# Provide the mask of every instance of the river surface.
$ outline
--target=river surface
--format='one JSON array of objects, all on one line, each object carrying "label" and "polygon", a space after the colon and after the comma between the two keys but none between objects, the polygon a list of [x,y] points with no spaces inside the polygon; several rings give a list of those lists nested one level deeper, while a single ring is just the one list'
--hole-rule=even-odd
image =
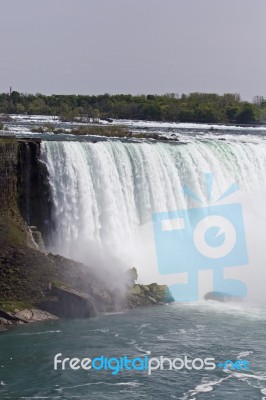
[{"label": "river surface", "polygon": [[[266,309],[243,305],[222,304],[200,302],[201,303],[177,304],[151,307],[118,314],[105,315],[94,319],[48,322],[16,328],[0,335],[0,399],[7,399],[102,399],[153,399],[206,400],[210,399],[223,400],[227,399],[256,400],[266,398]],[[71,370],[67,365],[65,370],[54,370],[54,356],[62,352],[62,358],[91,358],[103,356],[119,358],[126,355],[129,359],[164,356],[172,359],[187,356],[191,359],[198,358],[215,358],[215,363],[241,359],[249,362],[249,370],[236,370],[216,368],[210,371],[202,370],[169,370],[166,364],[164,370],[156,369],[149,375],[147,371],[120,371],[114,376],[110,370],[102,371]]]},{"label": "river surface", "polygon": [[[0,399],[135,399],[226,400],[230,399],[249,400],[266,400],[266,279],[265,258],[266,215],[265,208],[266,186],[266,128],[211,125],[157,123],[137,121],[118,121],[134,132],[144,131],[178,139],[176,144],[146,140],[100,140],[95,143],[95,137],[75,137],[70,135],[32,134],[31,127],[50,123],[70,129],[72,124],[62,123],[57,118],[16,116],[7,126],[19,137],[41,137],[41,160],[47,167],[53,206],[52,214],[53,226],[49,250],[92,265],[99,270],[102,264],[126,269],[136,265],[141,283],[158,282],[168,284],[177,298],[183,289],[187,291],[187,302],[177,302],[171,305],[151,307],[118,314],[103,315],[91,320],[77,320],[50,322],[13,328],[0,335]],[[208,216],[210,206],[217,206],[217,213],[237,203],[242,211],[241,223],[235,223],[234,215],[228,214],[242,240],[232,260],[221,257],[219,262],[208,263],[195,249],[189,230],[185,241],[176,241],[165,254],[154,238],[153,216],[184,210],[189,213],[193,207],[204,207],[203,217]],[[59,352],[63,358],[126,357],[130,359],[149,357],[188,358],[215,358],[215,370],[156,369],[149,375],[147,370],[123,370],[114,375],[111,370],[72,370],[67,365],[66,370],[54,369],[54,358]],[[206,292],[220,287],[231,288],[232,279],[247,289],[244,302],[236,304],[220,304],[201,300]],[[221,245],[221,237],[211,230],[205,237],[215,249]],[[221,367],[227,360],[247,362],[248,368]],[[188,257],[195,255],[193,267],[187,265],[188,258],[176,257],[184,248]],[[168,270],[162,264],[170,259],[179,261]],[[194,285],[184,285],[192,276]],[[229,235],[229,244],[236,237]]]}]

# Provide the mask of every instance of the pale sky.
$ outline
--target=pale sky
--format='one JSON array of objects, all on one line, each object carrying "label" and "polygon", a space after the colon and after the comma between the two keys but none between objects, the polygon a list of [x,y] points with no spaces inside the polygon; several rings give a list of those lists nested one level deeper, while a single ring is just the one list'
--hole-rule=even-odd
[{"label": "pale sky", "polygon": [[10,86],[20,92],[53,94],[85,94],[116,93],[149,94],[172,92],[176,93],[203,92],[236,92],[241,94],[242,98],[251,100],[254,95],[266,95],[266,0],[0,0],[0,92],[7,92]]}]

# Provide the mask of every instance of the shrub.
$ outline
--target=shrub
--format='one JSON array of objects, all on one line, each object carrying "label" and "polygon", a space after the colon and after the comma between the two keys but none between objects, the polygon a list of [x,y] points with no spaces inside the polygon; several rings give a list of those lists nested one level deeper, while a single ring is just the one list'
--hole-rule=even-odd
[{"label": "shrub", "polygon": [[130,132],[128,131],[124,128],[120,126],[95,126],[90,125],[86,126],[82,126],[77,128],[72,129],[70,133],[76,135],[93,135],[98,136],[117,137],[126,137],[130,135]]}]

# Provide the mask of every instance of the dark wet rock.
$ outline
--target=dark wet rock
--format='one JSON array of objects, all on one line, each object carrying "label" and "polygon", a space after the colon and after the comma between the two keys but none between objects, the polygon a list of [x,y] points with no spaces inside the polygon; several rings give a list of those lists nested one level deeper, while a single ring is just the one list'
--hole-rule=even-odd
[{"label": "dark wet rock", "polygon": [[100,118],[100,120],[105,121],[111,123],[113,122],[113,119],[109,118],[105,117],[107,118]]},{"label": "dark wet rock", "polygon": [[215,291],[210,291],[212,292],[208,292],[204,297],[205,300],[211,300],[219,302],[224,302],[222,303],[235,301],[239,301],[243,300],[239,297],[237,297],[227,293]]},{"label": "dark wet rock", "polygon": [[51,296],[46,299],[46,300],[39,304],[39,308],[40,307],[60,317],[69,318],[87,318],[94,317],[98,314],[97,309],[94,298],[87,294],[77,290],[61,285],[55,285],[53,284],[51,288]]},{"label": "dark wet rock", "polygon": [[40,139],[26,139],[18,141],[17,164],[16,168],[17,188],[17,199],[20,213],[27,224],[34,227],[32,234],[34,241],[42,247],[41,241],[47,245],[50,232],[53,230],[52,207],[52,196],[50,192],[49,177],[47,168],[45,163],[40,160]]},{"label": "dark wet rock", "polygon": [[16,317],[13,313],[2,310],[0,310],[0,317],[2,321],[0,322],[5,323],[3,322],[8,321],[9,323],[21,321],[20,320],[17,316]]}]

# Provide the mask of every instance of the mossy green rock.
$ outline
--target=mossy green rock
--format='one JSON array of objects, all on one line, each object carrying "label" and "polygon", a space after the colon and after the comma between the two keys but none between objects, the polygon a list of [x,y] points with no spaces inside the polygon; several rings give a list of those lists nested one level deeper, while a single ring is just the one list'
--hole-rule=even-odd
[{"label": "mossy green rock", "polygon": [[131,288],[131,293],[134,295],[140,295],[142,291],[141,292],[141,288],[140,285],[136,284]]},{"label": "mossy green rock", "polygon": [[154,305],[157,304],[161,304],[174,302],[174,299],[167,285],[160,285],[153,283],[149,285],[145,285],[137,284],[133,285],[128,294],[128,307],[131,308]]}]

